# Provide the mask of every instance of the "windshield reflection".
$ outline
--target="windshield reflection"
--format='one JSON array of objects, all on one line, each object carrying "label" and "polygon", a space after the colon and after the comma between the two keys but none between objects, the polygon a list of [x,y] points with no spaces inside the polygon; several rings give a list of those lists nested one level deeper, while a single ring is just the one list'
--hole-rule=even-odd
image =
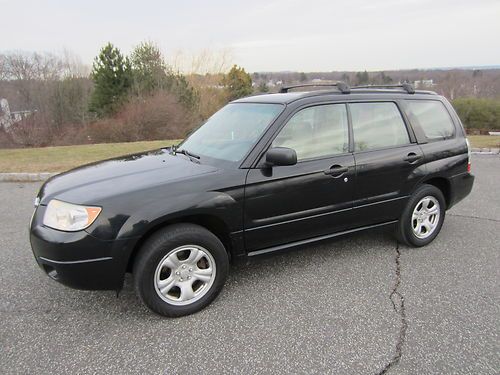
[{"label": "windshield reflection", "polygon": [[178,148],[186,151],[192,154],[232,162],[237,162],[241,160],[260,137],[264,131],[283,109],[284,105],[278,104],[250,103],[230,103],[212,116],[209,120],[186,139]]}]

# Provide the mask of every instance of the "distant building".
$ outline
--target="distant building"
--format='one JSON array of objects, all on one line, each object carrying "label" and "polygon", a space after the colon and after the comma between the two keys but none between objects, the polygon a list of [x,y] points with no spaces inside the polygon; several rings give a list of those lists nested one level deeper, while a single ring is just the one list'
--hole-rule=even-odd
[{"label": "distant building", "polygon": [[432,78],[427,80],[418,80],[414,81],[414,87],[417,88],[433,87],[435,85]]},{"label": "distant building", "polygon": [[29,110],[21,111],[10,111],[9,103],[8,103],[7,99],[2,98],[0,101],[0,125],[5,131],[9,131],[12,126],[17,123],[21,121],[29,116],[35,112]]}]

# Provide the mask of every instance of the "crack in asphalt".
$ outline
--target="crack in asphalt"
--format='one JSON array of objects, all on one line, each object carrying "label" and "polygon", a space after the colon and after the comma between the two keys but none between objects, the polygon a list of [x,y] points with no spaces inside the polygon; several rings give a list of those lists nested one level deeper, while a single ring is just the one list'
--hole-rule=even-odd
[{"label": "crack in asphalt", "polygon": [[483,217],[466,215],[456,214],[448,214],[448,216],[453,216],[457,217],[470,218],[475,219],[488,221],[495,222],[500,222],[500,219],[485,218]]},{"label": "crack in asphalt", "polygon": [[394,365],[398,364],[402,356],[403,347],[406,337],[406,333],[408,326],[404,301],[404,297],[399,290],[401,282],[401,263],[400,261],[401,253],[399,249],[399,242],[396,242],[396,248],[395,246],[396,254],[395,260],[396,268],[396,280],[392,290],[389,296],[391,302],[394,310],[400,317],[401,325],[396,345],[396,350],[395,354],[391,359],[376,375],[382,375],[387,373]]}]

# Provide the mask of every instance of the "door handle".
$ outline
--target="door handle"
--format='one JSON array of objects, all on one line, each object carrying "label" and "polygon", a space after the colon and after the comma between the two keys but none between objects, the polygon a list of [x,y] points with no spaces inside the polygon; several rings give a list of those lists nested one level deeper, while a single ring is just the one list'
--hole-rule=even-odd
[{"label": "door handle", "polygon": [[344,167],[339,165],[334,165],[329,169],[325,170],[324,173],[325,175],[329,175],[335,178],[341,177],[344,173],[346,173],[349,169],[348,167]]},{"label": "door handle", "polygon": [[422,156],[412,152],[408,154],[403,160],[409,162],[409,163],[413,163],[417,161],[422,158]]}]

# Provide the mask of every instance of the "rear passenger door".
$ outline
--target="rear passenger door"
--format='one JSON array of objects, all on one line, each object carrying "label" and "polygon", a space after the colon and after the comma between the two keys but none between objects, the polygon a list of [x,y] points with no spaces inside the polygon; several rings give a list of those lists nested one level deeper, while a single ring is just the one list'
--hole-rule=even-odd
[{"label": "rear passenger door", "polygon": [[423,173],[423,154],[415,139],[414,135],[406,124],[397,103],[388,102],[361,102],[349,104],[354,144],[354,155],[356,166],[356,189],[354,201],[354,210],[357,218],[356,223],[360,226],[381,223],[398,219],[401,214],[412,188]]}]

